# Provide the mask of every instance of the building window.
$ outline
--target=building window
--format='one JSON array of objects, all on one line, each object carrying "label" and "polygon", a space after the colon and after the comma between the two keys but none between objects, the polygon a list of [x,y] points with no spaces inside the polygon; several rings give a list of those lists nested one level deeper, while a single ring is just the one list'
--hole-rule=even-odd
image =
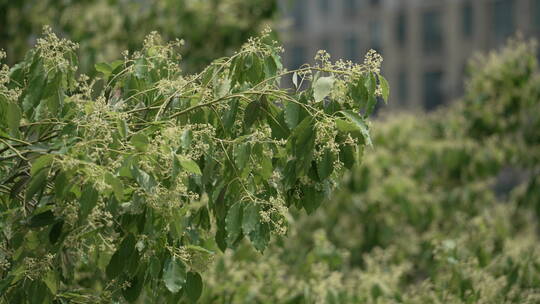
[{"label": "building window", "polygon": [[442,50],[442,46],[443,40],[442,32],[443,32],[440,12],[436,10],[430,10],[424,12],[422,16],[422,22],[423,44],[423,49],[426,54],[431,54],[439,52]]},{"label": "building window", "polygon": [[329,53],[331,53],[333,51],[329,48],[331,48],[331,43],[329,38],[327,37],[323,37],[320,42],[320,50],[324,50],[328,52]]},{"label": "building window", "polygon": [[463,4],[462,11],[462,26],[463,36],[469,38],[473,35],[473,7],[471,2],[469,1],[468,1]]},{"label": "building window", "polygon": [[358,40],[353,33],[344,40],[344,55],[345,59],[353,61],[357,61],[359,53]]},{"label": "building window", "polygon": [[301,0],[298,0],[294,2],[294,4],[292,14],[293,15],[294,25],[295,29],[301,29],[305,27],[306,20],[305,7],[304,5],[306,5],[305,1]]},{"label": "building window", "polygon": [[493,27],[495,31],[495,37],[497,43],[503,43],[509,36],[513,34],[514,30],[514,0],[497,0],[494,2],[493,23]]},{"label": "building window", "polygon": [[328,15],[328,14],[330,10],[330,0],[318,0],[319,4],[319,9],[322,13],[324,15]]},{"label": "building window", "polygon": [[357,0],[345,0],[344,3],[344,12],[345,16],[350,17],[351,17],[355,16],[358,8],[357,4]]},{"label": "building window", "polygon": [[399,72],[398,79],[398,95],[399,99],[398,102],[403,104],[407,101],[408,95],[408,82],[407,75],[406,71],[403,70]]},{"label": "building window", "polygon": [[406,36],[407,29],[406,16],[404,13],[400,13],[397,18],[396,27],[396,36],[399,46],[404,46],[406,41],[407,35]]},{"label": "building window", "polygon": [[540,0],[535,0],[533,12],[534,12],[533,21],[534,19],[535,23],[534,25],[537,30],[540,31]]},{"label": "building window", "polygon": [[292,69],[296,69],[306,63],[306,48],[303,46],[296,46],[294,47],[293,47],[291,52],[292,56],[291,57],[291,67]]},{"label": "building window", "polygon": [[370,47],[380,53],[381,53],[382,37],[382,30],[381,23],[378,21],[373,20],[369,22],[370,38]]},{"label": "building window", "polygon": [[424,108],[428,111],[434,110],[440,105],[444,104],[444,97],[442,85],[443,77],[442,71],[431,71],[424,73],[423,78],[423,98]]}]

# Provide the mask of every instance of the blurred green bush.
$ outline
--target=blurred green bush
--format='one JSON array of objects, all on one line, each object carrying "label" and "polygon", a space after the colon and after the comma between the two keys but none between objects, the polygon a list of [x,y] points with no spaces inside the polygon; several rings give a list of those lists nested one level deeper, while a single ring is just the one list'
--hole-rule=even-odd
[{"label": "blurred green bush", "polygon": [[402,114],[382,118],[374,127],[374,149],[365,155],[364,161],[347,180],[340,193],[310,217],[294,214],[288,237],[274,243],[272,248],[261,257],[248,248],[224,255],[206,276],[210,283],[206,288],[203,302],[208,303],[540,303],[540,249],[538,220],[540,215],[540,85],[540,76],[535,56],[535,44],[513,40],[501,51],[472,59],[466,93],[462,101],[436,113],[424,115]]},{"label": "blurred green bush", "polygon": [[12,65],[22,60],[24,55],[32,46],[41,33],[43,26],[48,25],[57,33],[62,33],[71,40],[79,43],[80,68],[83,73],[94,74],[94,63],[113,61],[124,50],[134,51],[138,49],[147,34],[156,30],[166,41],[178,38],[184,39],[186,43],[182,51],[184,69],[188,72],[199,71],[216,58],[229,55],[243,44],[250,36],[255,36],[270,22],[277,11],[276,0],[149,0],[145,1],[135,0],[30,0],[22,1],[0,0],[0,49],[4,49],[8,54],[8,64]]}]

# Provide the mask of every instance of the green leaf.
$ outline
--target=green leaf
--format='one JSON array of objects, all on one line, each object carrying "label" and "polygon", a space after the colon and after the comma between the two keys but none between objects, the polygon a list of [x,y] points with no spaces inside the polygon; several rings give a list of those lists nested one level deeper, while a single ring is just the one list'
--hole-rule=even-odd
[{"label": "green leaf", "polygon": [[312,214],[321,204],[323,201],[325,197],[324,192],[322,191],[317,190],[315,187],[311,186],[307,186],[303,188],[304,194],[303,198],[302,199],[302,205],[308,214]]},{"label": "green leaf", "polygon": [[315,103],[316,102],[322,101],[325,97],[329,95],[332,90],[335,81],[334,77],[322,77],[318,79],[317,79],[313,86]]},{"label": "green leaf", "polygon": [[243,203],[239,202],[233,204],[229,210],[227,214],[225,222],[226,222],[227,242],[228,246],[232,248],[236,241],[240,236],[242,232],[242,219]]},{"label": "green leaf", "polygon": [[116,124],[117,124],[117,128],[120,135],[123,139],[126,139],[128,135],[129,129],[127,123],[127,121],[123,119],[117,119]]},{"label": "green leaf", "polygon": [[285,107],[285,120],[288,127],[292,130],[298,125],[300,117],[301,106],[298,104],[293,102],[289,102]]},{"label": "green leaf", "polygon": [[254,231],[253,231],[249,234],[249,238],[254,247],[259,251],[262,252],[266,249],[269,243],[270,239],[270,231],[269,224],[264,222],[259,222],[259,223]]},{"label": "green leaf", "polygon": [[202,175],[202,173],[200,168],[196,162],[181,155],[177,155],[177,157],[182,168],[188,172],[194,174],[198,175]]},{"label": "green leaf", "polygon": [[161,263],[160,259],[155,256],[151,256],[153,257],[150,257],[150,263],[148,268],[147,271],[151,278],[156,279],[158,279],[161,271]]},{"label": "green leaf", "polygon": [[374,95],[376,90],[376,79],[373,73],[370,72],[366,78],[364,84],[367,90],[368,95]]},{"label": "green leaf", "polygon": [[54,193],[57,198],[62,198],[70,186],[67,175],[65,172],[61,171],[55,178]]},{"label": "green leaf", "polygon": [[273,77],[277,74],[278,68],[278,66],[274,57],[272,56],[266,56],[264,60],[264,68],[265,76],[268,78]]},{"label": "green leaf", "polygon": [[187,296],[190,300],[190,301],[194,303],[197,302],[200,297],[202,293],[203,284],[202,279],[199,273],[195,272],[190,272],[187,274],[186,289]]},{"label": "green leaf", "polygon": [[253,123],[259,119],[261,110],[261,103],[258,101],[254,101],[250,103],[249,103],[245,110],[244,115],[244,123],[246,128],[250,128],[253,124]]},{"label": "green leaf", "polygon": [[313,117],[307,117],[294,129],[292,137],[294,138],[294,154],[297,159],[296,168],[296,172],[299,176],[303,173],[307,173],[312,162],[315,142],[315,132],[313,124]]},{"label": "green leaf", "polygon": [[347,132],[359,131],[364,138],[365,142],[368,146],[372,146],[372,143],[368,127],[364,121],[365,120],[353,111],[346,110],[340,112],[348,119],[347,121],[339,120],[341,119],[336,120],[337,127],[340,131]]},{"label": "green leaf", "polygon": [[217,98],[221,98],[225,96],[229,93],[231,87],[231,83],[230,80],[225,78],[226,79],[222,79],[219,83],[216,90],[216,96]]},{"label": "green leaf", "polygon": [[178,293],[183,287],[186,281],[186,267],[183,262],[173,257],[168,259],[165,263],[163,271],[163,280],[167,289],[173,293]]},{"label": "green leaf", "polygon": [[28,187],[26,193],[25,197],[26,201],[30,201],[38,191],[43,191],[45,188],[47,180],[46,180],[48,176],[48,170],[44,169],[39,171],[36,175],[32,176]]},{"label": "green leaf", "polygon": [[239,171],[242,172],[243,170],[249,162],[250,157],[251,153],[251,146],[249,142],[245,142],[235,147],[234,153],[234,157],[236,165]]},{"label": "green leaf", "polygon": [[45,168],[50,166],[54,158],[54,156],[50,154],[46,154],[37,158],[32,164],[31,170],[31,174],[32,176],[36,175],[39,171]]},{"label": "green leaf", "polygon": [[259,211],[260,213],[260,208],[258,204],[254,203],[250,203],[248,204],[247,204],[243,211],[242,222],[242,229],[245,234],[248,234],[256,230],[259,223],[261,221]]},{"label": "green leaf", "polygon": [[148,137],[140,133],[136,133],[138,134],[134,134],[131,139],[131,143],[137,150],[141,152],[145,152],[147,151],[147,147],[149,143]]},{"label": "green leaf", "polygon": [[384,101],[387,102],[389,97],[389,85],[387,81],[383,76],[379,75],[379,79],[382,92],[382,96]]},{"label": "green leaf", "polygon": [[43,279],[43,281],[45,284],[49,289],[53,295],[56,295],[58,290],[58,286],[59,280],[58,274],[55,271],[49,270]]},{"label": "green leaf", "polygon": [[251,67],[247,70],[246,74],[248,81],[254,85],[258,84],[259,83],[264,79],[262,79],[263,73],[263,69],[261,61],[255,54],[252,57],[252,62]]},{"label": "green leaf", "polygon": [[18,105],[14,103],[9,102],[8,104],[7,102],[7,112],[6,114],[7,124],[10,129],[12,135],[16,136],[19,132],[20,121],[22,117],[22,114],[20,109]]},{"label": "green leaf", "polygon": [[144,171],[135,166],[134,165],[131,169],[131,173],[136,180],[139,185],[147,192],[151,192],[156,185],[156,182],[154,178],[150,175]]},{"label": "green leaf", "polygon": [[354,165],[356,162],[355,153],[356,155],[355,149],[353,146],[349,145],[343,145],[345,146],[341,146],[340,153],[339,158],[340,156],[340,159],[344,164],[346,168],[351,169],[352,169]]},{"label": "green leaf", "polygon": [[144,276],[140,274],[138,274],[138,275],[128,280],[130,284],[129,287],[126,288],[122,290],[122,293],[124,297],[127,301],[131,303],[136,302],[140,295],[142,291],[144,284]]},{"label": "green leaf", "polygon": [[366,102],[367,102],[368,96],[368,92],[365,86],[365,77],[363,76],[361,77],[360,77],[359,81],[350,86],[350,90],[349,92],[350,96],[358,107],[363,107]]},{"label": "green leaf", "polygon": [[297,87],[298,89],[298,75],[295,71],[292,76],[292,81],[296,89]]},{"label": "green leaf", "polygon": [[226,132],[229,132],[233,126],[236,119],[236,117],[238,110],[239,103],[238,99],[234,99],[230,104],[229,110],[227,111],[223,117],[223,126]]},{"label": "green leaf", "polygon": [[320,179],[323,180],[329,177],[333,171],[334,167],[335,156],[330,149],[325,149],[324,153],[321,158],[317,161],[317,171]]},{"label": "green leaf", "polygon": [[122,181],[118,178],[113,175],[109,172],[108,171],[105,175],[105,182],[112,187],[114,195],[118,201],[122,201],[124,196],[124,190]]},{"label": "green leaf", "polygon": [[113,69],[108,63],[104,63],[96,63],[95,66],[96,71],[103,73],[105,77],[106,77],[110,76],[113,70]]},{"label": "green leaf", "polygon": [[38,105],[41,100],[41,96],[43,95],[45,86],[47,82],[46,73],[43,67],[42,60],[36,54],[36,58],[32,64],[30,68],[30,79],[27,87],[24,93],[23,107],[24,113],[31,114]]},{"label": "green leaf", "polygon": [[98,199],[98,191],[94,189],[94,187],[90,184],[86,184],[83,189],[80,199],[80,208],[79,210],[81,219],[86,219],[86,218],[90,213],[97,203]]},{"label": "green leaf", "polygon": [[129,259],[134,251],[136,242],[135,238],[132,234],[128,234],[123,240],[120,244],[118,248],[112,256],[107,266],[106,271],[107,276],[109,279],[113,279],[117,277],[127,268]]},{"label": "green leaf", "polygon": [[50,243],[54,245],[59,239],[62,232],[64,221],[59,221],[52,226],[50,231],[49,234],[49,239]]},{"label": "green leaf", "polygon": [[33,216],[30,219],[28,226],[32,228],[37,228],[47,226],[55,222],[55,217],[52,211],[48,210],[48,211],[43,212]]}]

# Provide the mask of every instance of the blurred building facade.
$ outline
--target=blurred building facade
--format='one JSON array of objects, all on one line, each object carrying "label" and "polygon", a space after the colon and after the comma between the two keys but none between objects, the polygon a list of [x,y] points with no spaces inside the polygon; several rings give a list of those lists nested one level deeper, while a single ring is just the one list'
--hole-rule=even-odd
[{"label": "blurred building facade", "polygon": [[312,60],[317,50],[326,49],[335,59],[340,58],[361,62],[368,49],[375,49],[384,56],[383,73],[391,84],[391,107],[433,109],[462,95],[467,61],[475,51],[486,51],[498,47],[518,31],[526,37],[540,38],[540,0],[281,0],[284,22],[282,34],[287,52],[284,59],[287,66],[293,68]]}]

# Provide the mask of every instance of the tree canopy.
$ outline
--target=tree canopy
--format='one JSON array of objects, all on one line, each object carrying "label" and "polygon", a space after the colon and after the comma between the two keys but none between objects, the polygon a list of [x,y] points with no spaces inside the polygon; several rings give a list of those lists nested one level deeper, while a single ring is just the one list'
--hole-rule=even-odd
[{"label": "tree canopy", "polygon": [[[0,80],[0,212],[2,226],[0,284],[3,300],[12,303],[50,303],[54,301],[85,303],[120,301],[134,302],[144,293],[145,301],[177,303],[181,298],[194,300],[199,297],[205,271],[218,250],[235,249],[242,239],[248,239],[255,249],[263,252],[273,235],[284,235],[288,227],[287,209],[296,208],[312,213],[333,190],[344,171],[353,167],[361,158],[365,146],[371,145],[368,119],[379,97],[388,98],[388,85],[380,73],[381,56],[369,52],[363,65],[341,61],[331,62],[325,52],[318,52],[315,65],[305,65],[294,72],[283,69],[280,59],[281,48],[271,39],[268,31],[250,40],[234,55],[216,60],[198,74],[184,74],[179,65],[179,41],[165,42],[155,32],[146,37],[142,49],[120,60],[96,64],[97,77],[77,76],[77,44],[58,37],[48,29],[23,61],[11,67],[3,65]],[[291,78],[296,87],[287,89],[279,85],[281,78]]]}]

